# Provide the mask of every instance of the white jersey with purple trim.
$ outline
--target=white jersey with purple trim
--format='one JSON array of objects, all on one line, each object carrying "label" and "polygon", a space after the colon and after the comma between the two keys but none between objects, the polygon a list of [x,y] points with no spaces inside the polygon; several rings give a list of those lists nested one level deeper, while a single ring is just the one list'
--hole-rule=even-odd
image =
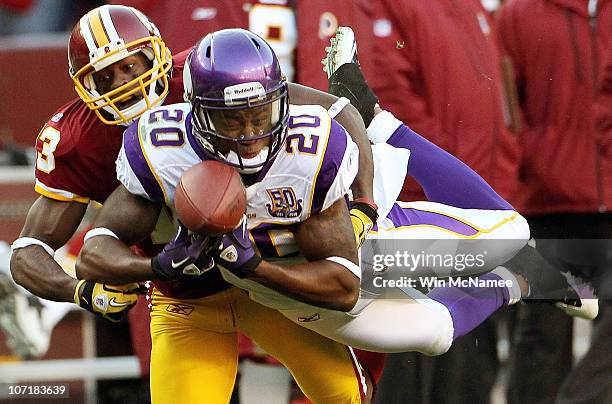
[{"label": "white jersey with purple trim", "polygon": [[[358,169],[358,148],[341,125],[331,119],[325,109],[319,106],[291,106],[286,144],[269,166],[263,168],[258,181],[247,188],[247,216],[251,234],[260,253],[266,259],[294,259],[299,253],[292,231],[294,225],[325,209],[348,193]],[[123,145],[117,161],[118,179],[130,192],[169,207],[174,211],[174,191],[184,170],[208,158],[191,131],[190,106],[186,103],[157,108],[144,115],[124,133]],[[301,304],[257,283],[236,278],[226,271],[222,271],[225,279],[238,286],[251,291],[254,299],[269,306],[286,308]],[[165,233],[168,242],[174,233],[174,229],[168,227]]]},{"label": "white jersey with purple trim", "polygon": [[[358,170],[358,147],[350,138],[342,126],[332,120],[324,108],[316,106],[291,106],[286,145],[269,168],[262,170],[259,182],[247,188],[247,215],[251,234],[259,251],[263,258],[289,264],[302,259],[292,231],[295,224],[305,221],[312,215],[328,208],[333,203],[347,194]],[[293,309],[306,307],[310,311],[312,306],[295,300],[251,280],[238,278],[230,272],[220,268],[225,280],[241,288],[248,290],[252,299],[267,306],[277,309]]]},{"label": "white jersey with purple trim", "polygon": [[[311,215],[327,208],[335,201],[346,194],[357,172],[358,149],[341,125],[331,119],[324,108],[317,106],[299,106],[291,105],[286,144],[270,166],[264,168],[265,174],[259,182],[247,188],[248,204],[247,212],[251,228],[264,223],[289,225],[306,220]],[[208,158],[191,132],[190,107],[187,102],[157,108],[143,115],[137,123],[126,130],[117,162],[117,176],[130,192],[170,207],[174,206],[174,190],[183,172],[192,166]]]}]

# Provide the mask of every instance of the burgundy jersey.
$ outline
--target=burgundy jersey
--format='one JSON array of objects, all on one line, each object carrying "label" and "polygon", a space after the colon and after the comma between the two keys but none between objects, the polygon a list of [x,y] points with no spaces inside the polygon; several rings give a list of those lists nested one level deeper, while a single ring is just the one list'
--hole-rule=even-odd
[{"label": "burgundy jersey", "polygon": [[[52,199],[63,201],[77,201],[85,203],[92,200],[103,203],[119,184],[116,178],[115,160],[122,144],[122,134],[126,127],[105,124],[79,99],[74,99],[57,110],[41,130],[36,141],[36,180],[35,191]],[[165,105],[183,101],[182,73],[185,60],[190,49],[173,56],[173,76],[169,82],[169,93],[165,100]]]},{"label": "burgundy jersey", "polygon": [[301,84],[309,86],[324,91],[328,88],[327,76],[322,70],[321,60],[325,57],[325,47],[331,45],[329,41],[339,26],[350,26],[354,30],[357,41],[361,67],[366,77],[370,77],[380,74],[380,66],[375,66],[373,54],[374,39],[372,15],[374,6],[372,2],[367,0],[338,0],[334,1],[322,0],[296,0],[296,22],[299,39],[297,43],[296,68],[296,81]]},{"label": "burgundy jersey", "polygon": [[110,0],[108,4],[118,4],[135,7],[151,19],[158,28],[166,44],[171,50],[182,49],[192,46],[209,32],[227,28],[248,28],[248,4],[253,0],[200,0],[178,1],[156,0]]}]

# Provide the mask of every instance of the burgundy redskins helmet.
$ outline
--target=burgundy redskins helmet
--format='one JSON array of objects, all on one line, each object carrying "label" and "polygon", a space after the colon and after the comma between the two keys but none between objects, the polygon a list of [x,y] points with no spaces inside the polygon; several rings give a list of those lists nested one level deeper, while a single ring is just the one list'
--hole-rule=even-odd
[{"label": "burgundy redskins helmet", "polygon": [[[147,110],[162,103],[169,91],[168,78],[172,65],[172,54],[164,43],[156,26],[142,13],[135,8],[117,5],[105,5],[92,10],[81,18],[72,31],[69,41],[68,53],[69,73],[75,85],[75,89],[79,96],[87,105],[105,124],[128,124]],[[104,94],[100,94],[96,87],[92,74],[137,52],[142,52],[152,64],[151,68],[138,77]],[[134,96],[142,98],[136,103],[121,110],[117,105]],[[108,112],[103,114],[101,110]]]}]

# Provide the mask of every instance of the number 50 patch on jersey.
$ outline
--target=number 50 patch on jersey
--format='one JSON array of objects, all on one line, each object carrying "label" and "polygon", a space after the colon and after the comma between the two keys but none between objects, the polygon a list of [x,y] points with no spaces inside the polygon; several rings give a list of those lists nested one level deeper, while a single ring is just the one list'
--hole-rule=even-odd
[{"label": "number 50 patch on jersey", "polygon": [[293,218],[298,217],[301,213],[303,208],[302,205],[302,199],[298,199],[292,187],[279,187],[281,188],[265,189],[272,203],[266,205],[268,213],[273,217],[282,218]]}]

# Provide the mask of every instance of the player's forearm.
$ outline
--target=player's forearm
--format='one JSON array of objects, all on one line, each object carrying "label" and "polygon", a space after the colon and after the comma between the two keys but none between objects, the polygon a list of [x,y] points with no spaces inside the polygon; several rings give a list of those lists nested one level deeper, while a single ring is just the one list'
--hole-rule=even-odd
[{"label": "player's forearm", "polygon": [[324,260],[288,266],[281,266],[263,260],[249,279],[275,290],[302,302],[339,311],[349,311],[354,307],[359,296],[360,280],[346,269],[335,263]]},{"label": "player's forearm", "polygon": [[14,251],[11,258],[11,271],[14,281],[35,295],[42,298],[55,301],[73,302],[74,291],[77,281],[64,272],[60,265],[41,247],[35,245],[24,248],[21,248]]},{"label": "player's forearm", "polygon": [[115,284],[146,281],[154,278],[151,266],[151,262],[150,258],[137,256],[126,244],[114,238],[106,236],[100,236],[92,238],[86,242],[79,255],[76,266],[76,271],[78,279],[84,279],[92,281]]}]

